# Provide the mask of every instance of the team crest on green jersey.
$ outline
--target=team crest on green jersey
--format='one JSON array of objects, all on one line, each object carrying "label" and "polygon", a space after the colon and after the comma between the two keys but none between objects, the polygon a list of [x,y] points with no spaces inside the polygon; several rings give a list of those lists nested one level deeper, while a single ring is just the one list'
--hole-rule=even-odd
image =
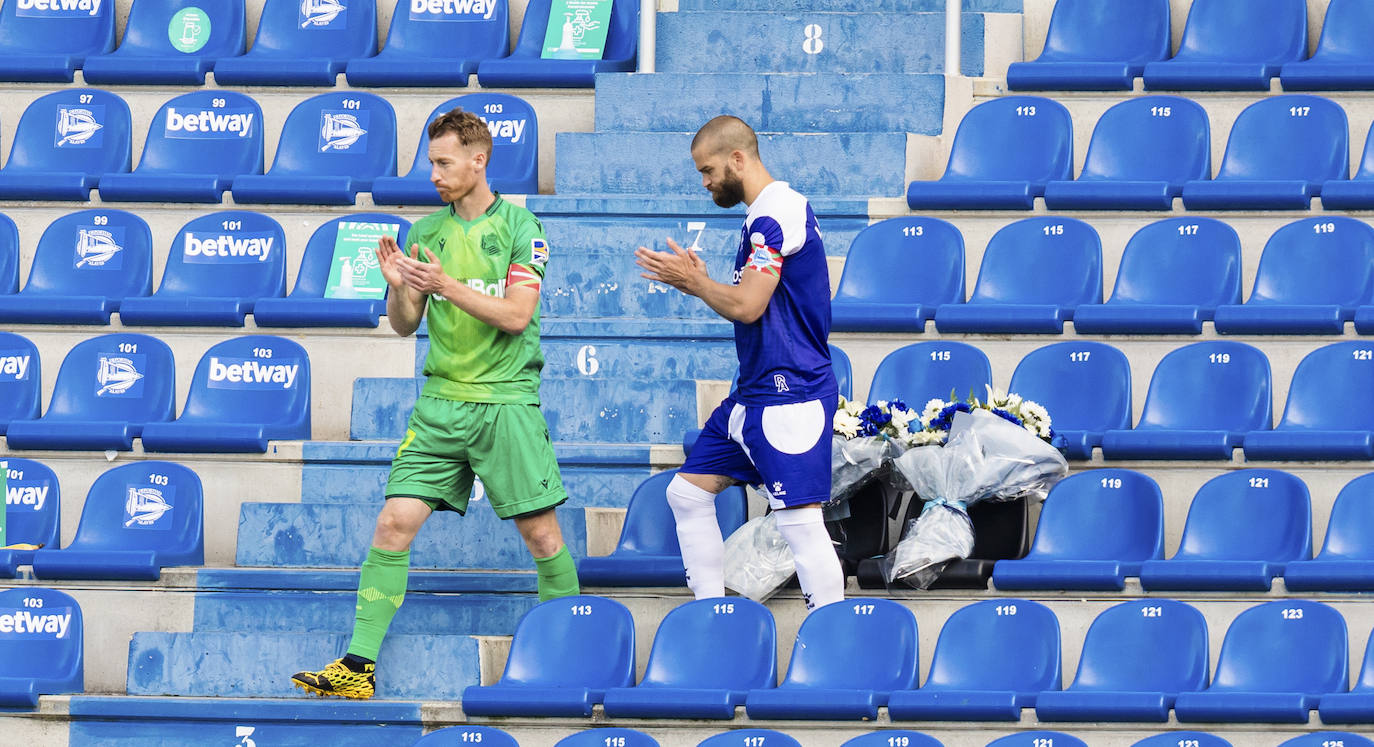
[{"label": "team crest on green jersey", "polygon": [[496,235],[489,233],[483,236],[481,242],[481,247],[488,255],[493,256],[499,254],[501,250],[500,241]]}]

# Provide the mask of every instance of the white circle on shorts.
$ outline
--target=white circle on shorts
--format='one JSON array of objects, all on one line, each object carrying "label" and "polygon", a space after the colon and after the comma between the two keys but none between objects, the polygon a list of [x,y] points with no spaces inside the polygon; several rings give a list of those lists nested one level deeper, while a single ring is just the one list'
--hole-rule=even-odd
[{"label": "white circle on shorts", "polygon": [[761,418],[761,427],[768,442],[775,449],[786,454],[803,454],[816,445],[826,426],[824,408],[819,400],[811,400],[805,402],[782,405],[765,406]]}]

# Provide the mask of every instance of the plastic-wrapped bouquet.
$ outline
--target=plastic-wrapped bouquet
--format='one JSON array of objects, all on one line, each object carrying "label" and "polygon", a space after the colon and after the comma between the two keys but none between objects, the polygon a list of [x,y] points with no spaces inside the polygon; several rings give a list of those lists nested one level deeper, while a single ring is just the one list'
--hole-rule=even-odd
[{"label": "plastic-wrapped bouquet", "polygon": [[1067,462],[1054,445],[1050,417],[1042,406],[1013,394],[996,393],[989,388],[986,402],[973,397],[967,402],[930,401],[922,412],[921,421],[926,431],[944,445],[938,449],[912,449],[893,459],[893,481],[927,501],[926,506],[888,558],[888,579],[926,589],[948,561],[969,556],[973,547],[973,531],[966,507],[982,500],[1005,500],[1025,495],[1042,501],[1051,486],[1067,474]]},{"label": "plastic-wrapped bouquet", "polygon": [[847,500],[871,482],[885,477],[892,461],[911,447],[940,442],[934,435],[926,431],[917,413],[900,400],[880,401],[867,406],[840,397],[833,423],[832,450],[832,491],[828,506],[836,506]]}]

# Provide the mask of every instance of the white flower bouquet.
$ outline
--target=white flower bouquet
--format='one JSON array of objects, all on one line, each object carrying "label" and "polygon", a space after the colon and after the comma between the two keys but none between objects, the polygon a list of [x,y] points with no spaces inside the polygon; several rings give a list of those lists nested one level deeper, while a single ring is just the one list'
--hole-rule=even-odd
[{"label": "white flower bouquet", "polygon": [[883,401],[867,406],[849,401],[841,395],[833,421],[832,452],[832,487],[830,500],[826,504],[828,519],[843,518],[847,515],[844,504],[860,490],[873,482],[887,477],[892,460],[914,446],[938,442],[924,430],[917,413],[900,400]]},{"label": "white flower bouquet", "polygon": [[1054,444],[1050,417],[1043,407],[1012,394],[997,393],[988,388],[988,400],[951,403],[935,399],[928,403],[920,419],[925,428],[944,444],[940,449],[912,449],[894,459],[892,480],[928,502],[886,561],[889,581],[901,581],[917,588],[927,588],[944,566],[953,559],[968,557],[973,545],[973,533],[966,507],[982,500],[1008,500],[1022,495],[1042,501],[1051,486],[1067,474],[1067,462]]}]

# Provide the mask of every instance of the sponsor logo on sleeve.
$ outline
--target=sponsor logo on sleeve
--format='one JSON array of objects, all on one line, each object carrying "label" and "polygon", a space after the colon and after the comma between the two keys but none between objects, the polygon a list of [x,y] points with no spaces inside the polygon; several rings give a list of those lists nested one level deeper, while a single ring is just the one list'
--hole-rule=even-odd
[{"label": "sponsor logo on sleeve", "polygon": [[531,241],[531,264],[542,267],[546,265],[549,256],[548,249],[548,245],[545,239],[539,238],[533,238]]}]

